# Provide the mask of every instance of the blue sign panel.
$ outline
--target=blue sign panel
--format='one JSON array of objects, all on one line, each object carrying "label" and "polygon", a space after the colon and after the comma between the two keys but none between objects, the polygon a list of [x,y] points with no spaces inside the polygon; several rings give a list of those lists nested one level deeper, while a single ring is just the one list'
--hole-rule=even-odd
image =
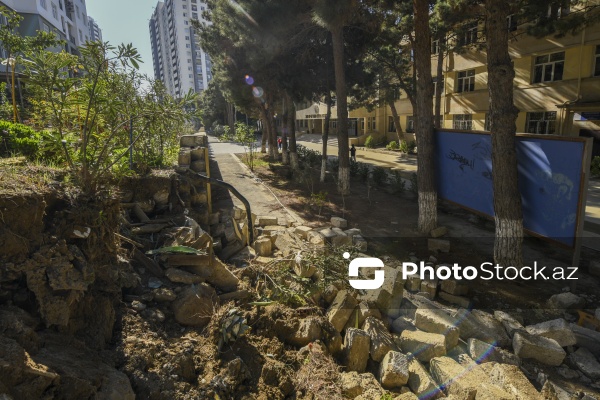
[{"label": "blue sign panel", "polygon": [[[524,135],[517,135],[518,172],[519,186],[522,198],[524,225],[525,229],[534,234],[549,238],[570,247],[574,247],[577,228],[581,192],[582,166],[586,142],[571,138]],[[439,197],[453,202],[470,209],[489,216],[494,216],[493,199],[491,137],[489,133],[477,133],[446,131],[436,131],[436,172]]]}]

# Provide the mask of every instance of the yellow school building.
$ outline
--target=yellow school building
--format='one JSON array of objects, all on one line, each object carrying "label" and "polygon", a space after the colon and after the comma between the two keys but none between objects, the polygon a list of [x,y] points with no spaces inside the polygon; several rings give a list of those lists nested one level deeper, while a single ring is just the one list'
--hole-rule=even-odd
[{"label": "yellow school building", "polygon": [[[526,35],[523,26],[512,26],[510,52],[515,67],[514,94],[515,106],[520,110],[517,121],[517,132],[574,136],[594,137],[594,155],[600,155],[600,24],[586,28],[576,35],[569,34],[562,38],[548,37],[540,39]],[[489,99],[487,81],[486,53],[484,49],[475,49],[460,53],[449,53],[443,61],[443,88],[441,106],[442,128],[468,130],[489,130]],[[370,112],[363,108],[349,111],[349,136],[360,144],[371,134],[378,142],[397,140],[390,107],[380,107]],[[302,104],[297,110],[297,130],[303,133],[323,133],[326,107],[323,103]],[[407,97],[403,94],[395,104],[403,131],[407,133],[407,140],[414,140],[413,109]],[[472,31],[462,40],[483,42],[482,33],[484,27],[480,23],[476,32]],[[330,133],[335,134],[337,129],[336,110],[333,106]],[[436,72],[437,56],[432,54],[432,74],[437,82]]]}]

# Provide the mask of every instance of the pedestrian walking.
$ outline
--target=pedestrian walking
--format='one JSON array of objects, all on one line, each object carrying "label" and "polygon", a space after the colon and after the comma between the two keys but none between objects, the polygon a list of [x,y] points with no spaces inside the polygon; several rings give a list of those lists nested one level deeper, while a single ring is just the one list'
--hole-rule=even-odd
[{"label": "pedestrian walking", "polygon": [[350,149],[351,161],[357,162],[356,161],[356,149],[354,144],[353,143]]},{"label": "pedestrian walking", "polygon": [[280,151],[282,148],[282,139],[280,136],[277,140],[278,148]]}]

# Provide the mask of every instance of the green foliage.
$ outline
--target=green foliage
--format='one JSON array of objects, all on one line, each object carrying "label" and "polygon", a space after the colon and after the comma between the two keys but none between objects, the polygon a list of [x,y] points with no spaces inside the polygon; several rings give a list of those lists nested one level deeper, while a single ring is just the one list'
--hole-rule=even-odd
[{"label": "green foliage", "polygon": [[349,170],[350,176],[354,177],[358,175],[359,169],[359,163],[355,161],[351,160],[350,159],[350,163]]},{"label": "green foliage", "polygon": [[374,139],[370,134],[366,139],[365,143],[365,147],[368,148],[373,148],[375,147],[375,143]]},{"label": "green foliage", "polygon": [[255,166],[256,152],[256,140],[253,129],[249,126],[241,122],[237,122],[235,126],[236,131],[235,134],[235,141],[243,145],[245,150],[245,154],[244,161],[251,171],[254,171]]},{"label": "green foliage", "polygon": [[317,193],[311,193],[310,202],[311,205],[315,205],[319,209],[318,213],[319,217],[321,215],[322,207],[326,204],[328,192],[324,191],[321,191]]},{"label": "green foliage", "polygon": [[3,156],[8,156],[21,155],[26,157],[31,160],[36,159],[40,149],[41,134],[32,128],[22,124],[5,121],[0,121],[0,134],[4,142],[1,146],[0,151]]},{"label": "green foliage", "polygon": [[391,182],[392,187],[400,193],[405,191],[406,189],[406,184],[402,177],[402,175],[400,171],[394,170],[396,171],[392,171]]},{"label": "green foliage", "polygon": [[364,163],[358,162],[358,167],[357,174],[361,181],[366,182],[368,179],[370,171],[370,168],[368,164]]},{"label": "green foliage", "polygon": [[404,140],[400,142],[399,146],[399,150],[404,153],[408,154],[409,153],[409,149],[408,142]]},{"label": "green foliage", "polygon": [[337,157],[333,157],[329,158],[328,162],[330,166],[331,171],[335,172],[337,173],[339,169],[339,158]]},{"label": "green foliage", "polygon": [[399,148],[399,146],[397,142],[396,141],[392,141],[386,145],[386,149],[391,150],[398,150]]},{"label": "green foliage", "polygon": [[409,189],[411,193],[412,193],[416,196],[418,196],[418,180],[416,172],[411,175],[410,181],[410,185]]},{"label": "green foliage", "polygon": [[315,167],[320,165],[321,161],[321,154],[317,151],[311,150],[306,147],[301,145],[297,145],[297,152],[299,161],[309,167]]},{"label": "green foliage", "polygon": [[595,177],[600,177],[600,156],[595,156],[597,157],[594,157],[591,163],[591,175]]},{"label": "green foliage", "polygon": [[372,178],[374,183],[380,186],[382,186],[387,182],[387,178],[388,176],[386,168],[378,166],[374,166],[372,173]]},{"label": "green foliage", "polygon": [[415,151],[417,146],[415,141],[409,141],[407,145],[408,147],[408,153],[409,153],[413,154]]}]

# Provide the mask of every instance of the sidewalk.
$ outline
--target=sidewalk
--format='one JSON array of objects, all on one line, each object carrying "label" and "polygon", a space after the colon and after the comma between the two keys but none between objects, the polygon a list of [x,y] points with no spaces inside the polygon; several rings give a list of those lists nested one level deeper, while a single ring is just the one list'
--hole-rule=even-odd
[{"label": "sidewalk", "polygon": [[[596,179],[591,179],[589,183],[586,206],[586,214],[584,226],[583,245],[600,251],[600,180]],[[411,174],[417,171],[417,159],[413,156],[402,156],[398,153],[389,154],[385,152],[367,150],[363,148],[357,148],[356,156],[357,161],[404,172],[405,177],[409,178]],[[322,143],[320,135],[310,134],[312,135],[305,134],[297,139],[297,143],[306,147],[312,150],[322,152]],[[327,148],[328,156],[337,157],[338,154],[337,139],[329,139]]]}]

